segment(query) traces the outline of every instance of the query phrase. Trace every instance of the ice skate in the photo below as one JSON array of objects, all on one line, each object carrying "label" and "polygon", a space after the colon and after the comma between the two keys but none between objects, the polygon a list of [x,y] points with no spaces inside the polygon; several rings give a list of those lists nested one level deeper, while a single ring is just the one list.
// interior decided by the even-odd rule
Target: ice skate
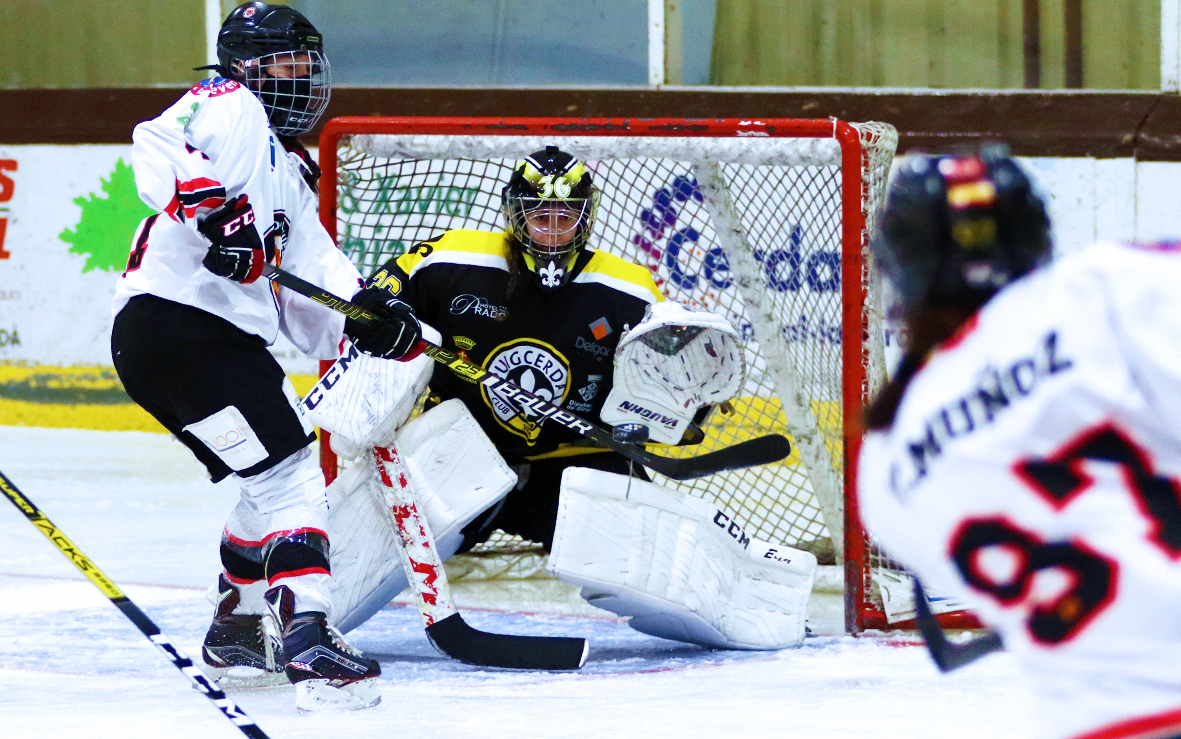
[{"label": "ice skate", "polygon": [[277,634],[268,634],[262,616],[233,613],[241,601],[240,591],[223,575],[219,576],[217,605],[213,621],[203,642],[202,657],[208,667],[206,671],[216,678],[228,678],[254,681],[260,679],[271,683],[283,676],[285,662],[282,657],[282,646]]},{"label": "ice skate", "polygon": [[286,675],[296,689],[296,707],[302,713],[326,710],[357,710],[377,705],[381,698],[377,679],[381,673],[379,664],[348,645],[338,630],[328,624],[324,613],[313,611],[293,613],[294,597],[288,588],[280,586],[267,591],[266,600],[281,631]]}]

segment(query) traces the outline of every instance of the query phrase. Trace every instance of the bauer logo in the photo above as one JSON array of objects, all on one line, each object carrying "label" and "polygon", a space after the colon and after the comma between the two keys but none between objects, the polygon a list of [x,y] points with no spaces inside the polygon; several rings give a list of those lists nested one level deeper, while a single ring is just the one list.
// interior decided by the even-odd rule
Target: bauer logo
[{"label": "bauer logo", "polygon": [[[507,380],[528,393],[556,407],[565,403],[569,389],[569,363],[561,353],[546,343],[531,339],[518,339],[499,346],[490,353],[485,363],[485,369]],[[510,432],[523,438],[531,445],[537,441],[545,415],[529,405],[529,400],[514,393],[512,388],[490,390],[482,384],[481,393],[500,425]]]}]

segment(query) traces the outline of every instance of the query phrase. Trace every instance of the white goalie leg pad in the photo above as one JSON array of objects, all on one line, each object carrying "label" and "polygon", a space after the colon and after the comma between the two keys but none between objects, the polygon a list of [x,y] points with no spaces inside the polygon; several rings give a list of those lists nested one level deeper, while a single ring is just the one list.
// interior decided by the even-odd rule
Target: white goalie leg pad
[{"label": "white goalie leg pad", "polygon": [[[416,401],[429,382],[435,362],[424,354],[406,363],[378,358],[359,352],[351,342],[347,342],[342,355],[320,379],[299,405],[305,414],[316,425],[330,433],[330,443],[334,452],[347,459],[355,458],[375,447],[393,442],[395,430],[404,423],[413,410]],[[430,326],[422,324],[423,338],[438,344],[442,336]]]},{"label": "white goalie leg pad", "polygon": [[600,414],[602,420],[608,424],[636,423],[648,426],[651,441],[678,444],[698,409],[733,399],[741,390],[745,377],[745,362],[737,330],[723,317],[705,310],[691,309],[670,300],[650,305],[642,322],[624,333],[615,352],[613,385]]},{"label": "white goalie leg pad", "polygon": [[[456,398],[441,404],[410,422],[397,432],[396,445],[409,470],[419,501],[419,508],[435,536],[440,559],[451,557],[462,542],[461,528],[512,490],[517,478],[461,401]],[[369,618],[409,585],[400,560],[398,538],[383,509],[381,485],[372,455],[367,454],[328,487],[330,514],[328,524],[336,615],[332,623],[345,633]]]},{"label": "white goalie leg pad", "polygon": [[569,468],[563,473],[559,514],[547,570],[564,581],[580,586],[584,598],[592,605],[630,618],[629,625],[645,634],[717,648],[761,650],[798,646],[804,638],[806,617],[817,564],[811,553],[752,539],[728,515],[705,501],[625,476],[583,468]]}]

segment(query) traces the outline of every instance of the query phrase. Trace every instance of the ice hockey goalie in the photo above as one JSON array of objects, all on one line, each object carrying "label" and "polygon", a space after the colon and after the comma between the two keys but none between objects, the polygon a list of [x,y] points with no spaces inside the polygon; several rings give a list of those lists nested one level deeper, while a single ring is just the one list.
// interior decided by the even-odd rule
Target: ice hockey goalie
[{"label": "ice hockey goalie", "polygon": [[[739,522],[709,503],[627,475],[571,466],[561,476],[559,507],[547,569],[556,576],[579,587],[589,603],[629,618],[633,628],[656,636],[718,648],[777,649],[801,643],[817,561],[812,554],[748,537]],[[404,423],[431,374],[430,360],[422,357],[407,363],[382,363],[349,350],[302,401],[313,422],[332,433],[333,449],[356,460],[329,489],[337,627],[346,632],[362,623],[408,585],[397,554],[397,538],[382,513],[378,477],[367,449],[396,443],[411,473],[414,490],[444,560],[461,547],[464,527],[494,506],[517,484],[517,478],[460,399],[449,400]],[[735,330],[717,316],[661,302],[621,343],[616,359],[616,379],[627,391],[610,396],[664,416],[651,436],[679,440],[701,411],[730,398],[742,388],[743,368]],[[664,377],[662,393],[644,393],[643,387],[654,373]],[[642,419],[625,411],[614,417],[632,424]]]}]

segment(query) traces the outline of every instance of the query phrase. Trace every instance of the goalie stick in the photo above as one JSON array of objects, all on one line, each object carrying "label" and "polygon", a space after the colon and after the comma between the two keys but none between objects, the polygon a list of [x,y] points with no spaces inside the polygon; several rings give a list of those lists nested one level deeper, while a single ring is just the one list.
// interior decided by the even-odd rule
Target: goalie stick
[{"label": "goalie stick", "polygon": [[86,576],[191,682],[193,688],[203,693],[243,734],[254,739],[268,739],[268,735],[239,707],[166,636],[147,615],[142,612],[115,584],[26,497],[15,486],[4,474],[0,471],[0,490],[50,542]]},{"label": "goalie stick", "polygon": [[962,644],[950,642],[930,610],[924,590],[918,578],[913,578],[917,628],[922,635],[932,658],[942,673],[950,672],[966,665],[990,653],[1003,649],[1003,644],[999,634],[990,630],[985,634]]},{"label": "goalie stick", "polygon": [[561,637],[537,637],[488,633],[472,628],[462,618],[451,596],[443,565],[426,521],[418,512],[416,500],[406,469],[395,447],[376,447],[372,450],[382,484],[385,511],[390,514],[401,543],[401,559],[429,638],[440,652],[461,662],[478,666],[540,670],[572,670],[580,668],[585,662],[589,647],[586,639]]},{"label": "goalie stick", "polygon": [[[740,469],[779,461],[787,457],[791,450],[788,440],[783,435],[773,434],[748,440],[716,451],[689,458],[672,458],[655,455],[641,446],[615,440],[612,433],[519,387],[510,381],[486,370],[424,339],[420,344],[421,350],[435,361],[446,366],[460,378],[475,384],[480,384],[545,419],[549,418],[604,447],[612,449],[628,459],[637,462],[670,479],[679,480],[695,479],[728,470]],[[362,323],[381,320],[378,316],[358,306],[283,270],[268,264],[263,267],[262,275],[283,286]]]}]

